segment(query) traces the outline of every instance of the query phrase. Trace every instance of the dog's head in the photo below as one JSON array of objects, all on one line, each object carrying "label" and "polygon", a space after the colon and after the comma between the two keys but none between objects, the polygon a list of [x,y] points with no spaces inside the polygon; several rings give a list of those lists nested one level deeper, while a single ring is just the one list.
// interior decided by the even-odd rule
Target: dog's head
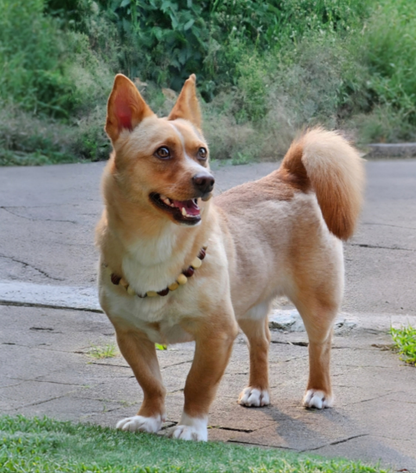
[{"label": "dog's head", "polygon": [[215,180],[209,170],[209,153],[207,144],[201,131],[201,115],[195,87],[196,76],[192,74],[185,83],[176,103],[168,117],[160,118],[155,115],[146,103],[133,83],[126,77],[120,74],[115,77],[114,86],[108,101],[107,116],[105,129],[112,142],[114,150],[114,173],[129,200],[148,206],[175,222],[188,225],[197,225],[201,220],[201,203],[210,199]]}]

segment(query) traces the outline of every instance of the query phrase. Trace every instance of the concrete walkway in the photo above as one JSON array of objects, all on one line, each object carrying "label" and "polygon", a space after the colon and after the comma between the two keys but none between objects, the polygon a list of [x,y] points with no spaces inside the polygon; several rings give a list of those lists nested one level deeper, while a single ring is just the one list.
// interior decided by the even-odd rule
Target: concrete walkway
[{"label": "concrete walkway", "polygon": [[[303,409],[300,404],[307,377],[307,338],[290,303],[283,298],[277,301],[274,315],[282,330],[273,330],[270,361],[272,405],[268,408],[252,409],[237,406],[236,400],[248,377],[248,350],[243,336],[239,336],[210,417],[209,439],[275,447],[330,456],[340,456],[374,462],[400,470],[416,471],[416,368],[406,366],[390,349],[391,339],[387,332],[390,325],[416,324],[416,160],[367,162],[368,182],[366,205],[358,233],[345,247],[347,285],[344,305],[337,324],[333,354],[333,381],[336,398],[335,408],[321,412]],[[93,230],[102,208],[98,185],[103,163],[30,168],[0,168],[0,385],[0,413],[34,415],[113,426],[120,418],[135,414],[143,396],[129,368],[120,355],[105,359],[97,359],[88,354],[92,348],[114,345],[113,327],[99,309],[95,293],[97,253],[93,245]],[[193,344],[183,344],[158,353],[167,391],[168,426],[179,420],[183,399],[182,389],[193,358]],[[277,164],[264,163],[250,166],[217,167],[217,191],[268,174]]]}]

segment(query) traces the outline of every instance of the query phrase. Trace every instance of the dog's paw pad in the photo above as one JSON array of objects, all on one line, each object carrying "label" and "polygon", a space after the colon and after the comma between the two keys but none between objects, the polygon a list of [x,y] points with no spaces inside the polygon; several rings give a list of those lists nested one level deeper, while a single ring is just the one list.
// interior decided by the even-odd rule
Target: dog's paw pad
[{"label": "dog's paw pad", "polygon": [[241,393],[239,399],[239,404],[248,407],[257,407],[266,406],[270,404],[270,398],[268,390],[262,390],[255,388],[250,387],[246,387]]},{"label": "dog's paw pad", "polygon": [[332,396],[327,396],[324,391],[311,389],[306,392],[306,393],[303,399],[303,406],[309,408],[313,408],[322,409],[332,407],[333,403],[333,399]]},{"label": "dog's paw pad", "polygon": [[116,428],[124,431],[135,432],[140,431],[142,432],[155,433],[159,431],[162,425],[162,420],[160,416],[154,417],[147,417],[136,415],[136,416],[125,418],[121,420],[116,424]]}]

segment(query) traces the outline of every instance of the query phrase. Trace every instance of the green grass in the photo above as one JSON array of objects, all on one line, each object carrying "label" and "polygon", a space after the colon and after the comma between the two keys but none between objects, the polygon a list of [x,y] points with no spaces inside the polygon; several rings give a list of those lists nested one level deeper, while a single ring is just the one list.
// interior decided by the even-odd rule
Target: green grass
[{"label": "green grass", "polygon": [[155,343],[155,346],[156,350],[162,350],[160,351],[167,350],[167,345],[166,345]]},{"label": "green grass", "polygon": [[117,347],[115,343],[107,343],[107,344],[100,346],[96,345],[92,345],[87,352],[89,356],[95,359],[99,359],[112,358],[118,355],[118,351]]},{"label": "green grass", "polygon": [[2,416],[0,420],[0,471],[9,473],[14,472],[53,473],[74,472],[126,473],[175,472],[280,472],[285,473],[298,472],[303,473],[314,472],[355,472],[385,472],[386,470],[340,459],[333,460],[303,455],[291,454],[274,449],[249,448],[212,442],[204,443],[185,442],[147,434],[134,434],[98,427],[56,421],[49,419],[28,419],[21,416],[16,417]]},{"label": "green grass", "polygon": [[402,360],[411,365],[416,366],[416,329],[410,326],[406,327],[403,327],[399,329],[391,328],[390,333],[392,336],[395,346],[400,354]]}]

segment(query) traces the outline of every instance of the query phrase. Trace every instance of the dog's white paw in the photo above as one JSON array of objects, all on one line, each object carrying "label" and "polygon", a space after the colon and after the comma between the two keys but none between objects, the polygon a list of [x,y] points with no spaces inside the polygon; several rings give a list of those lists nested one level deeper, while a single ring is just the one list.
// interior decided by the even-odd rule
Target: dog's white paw
[{"label": "dog's white paw", "polygon": [[207,418],[195,418],[191,417],[184,413],[183,414],[180,422],[176,427],[172,428],[171,435],[174,438],[185,440],[204,441],[208,441]]},{"label": "dog's white paw", "polygon": [[139,431],[143,432],[154,433],[158,432],[161,428],[162,424],[162,419],[160,415],[156,417],[147,417],[136,415],[136,416],[125,418],[121,420],[116,424],[116,428],[125,431],[134,432]]},{"label": "dog's white paw", "polygon": [[270,398],[268,390],[262,390],[255,388],[250,387],[246,387],[241,393],[239,397],[239,404],[244,406],[251,407],[257,407],[266,406],[270,404]]},{"label": "dog's white paw", "polygon": [[303,400],[303,406],[309,408],[315,408],[320,409],[332,407],[333,403],[333,396],[327,396],[324,391],[311,389],[305,393]]}]

